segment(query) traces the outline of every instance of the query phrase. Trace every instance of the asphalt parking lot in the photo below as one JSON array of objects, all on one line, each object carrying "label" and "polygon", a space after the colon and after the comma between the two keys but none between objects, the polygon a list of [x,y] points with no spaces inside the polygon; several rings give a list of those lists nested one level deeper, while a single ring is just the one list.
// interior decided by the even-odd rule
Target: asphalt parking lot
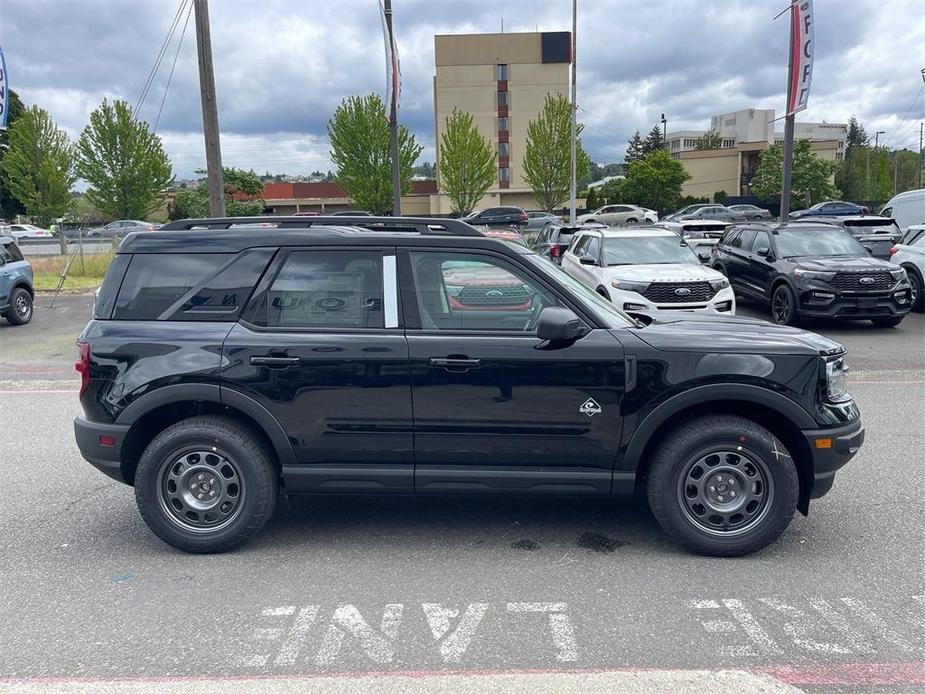
[{"label": "asphalt parking lot", "polygon": [[[0,325],[0,480],[0,625],[0,691],[266,691],[476,691],[921,692],[925,687],[925,479],[925,316],[914,313],[897,329],[876,329],[866,323],[809,325],[847,345],[853,385],[867,428],[867,442],[858,457],[840,473],[833,490],[765,551],[739,560],[710,559],[687,554],[668,542],[647,510],[598,500],[335,497],[296,500],[276,515],[258,540],[226,556],[190,556],[167,548],[146,529],[135,508],[131,489],[109,480],[79,458],[70,423],[77,411],[74,337],[89,314],[90,297],[68,296],[49,309],[47,296],[38,300],[34,323],[21,329]],[[765,317],[762,310],[743,305],[740,312]]]}]

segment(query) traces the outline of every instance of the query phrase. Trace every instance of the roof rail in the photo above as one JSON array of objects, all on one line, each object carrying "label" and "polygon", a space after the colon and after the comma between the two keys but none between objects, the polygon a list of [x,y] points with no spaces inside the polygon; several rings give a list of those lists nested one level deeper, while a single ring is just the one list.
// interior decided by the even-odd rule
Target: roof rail
[{"label": "roof rail", "polygon": [[228,229],[245,225],[271,225],[279,229],[303,229],[315,226],[342,226],[360,227],[373,231],[396,232],[410,232],[425,235],[484,236],[481,232],[469,224],[458,219],[416,217],[332,216],[294,216],[264,215],[249,217],[235,217],[188,219],[171,222],[162,227],[161,231],[204,229]]}]

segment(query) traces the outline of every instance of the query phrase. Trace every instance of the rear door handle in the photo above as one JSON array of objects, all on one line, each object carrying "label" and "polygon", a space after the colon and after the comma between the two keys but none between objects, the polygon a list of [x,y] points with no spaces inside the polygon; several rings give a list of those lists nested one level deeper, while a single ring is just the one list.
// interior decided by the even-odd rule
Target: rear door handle
[{"label": "rear door handle", "polygon": [[466,371],[471,368],[480,368],[481,364],[481,359],[459,358],[432,358],[429,359],[429,366],[436,368],[443,368],[452,371]]},{"label": "rear door handle", "polygon": [[265,366],[269,368],[286,368],[290,366],[298,366],[301,362],[300,357],[284,357],[262,356],[252,356],[249,361],[251,365],[258,366]]}]

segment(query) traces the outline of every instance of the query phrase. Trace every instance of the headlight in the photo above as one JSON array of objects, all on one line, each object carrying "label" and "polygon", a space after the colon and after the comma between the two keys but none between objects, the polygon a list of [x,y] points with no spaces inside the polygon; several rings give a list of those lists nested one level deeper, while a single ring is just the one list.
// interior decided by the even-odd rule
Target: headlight
[{"label": "headlight", "polygon": [[891,274],[892,278],[896,281],[907,279],[907,274],[904,268],[899,267],[895,269],[891,270]]},{"label": "headlight", "polygon": [[828,282],[833,280],[836,272],[825,272],[809,270],[801,268],[794,268],[794,276],[801,277],[808,279],[824,281]]},{"label": "headlight", "polygon": [[649,283],[629,281],[625,280],[615,279],[610,284],[615,288],[632,292],[641,293],[645,292],[649,287]]},{"label": "headlight", "polygon": [[727,278],[723,277],[717,279],[713,279],[709,281],[711,287],[715,292],[725,288],[729,288],[730,284]]},{"label": "headlight", "polygon": [[848,370],[844,355],[827,361],[825,365],[826,369],[826,396],[829,401],[835,403],[843,402],[851,399],[848,389],[848,382],[847,378]]}]

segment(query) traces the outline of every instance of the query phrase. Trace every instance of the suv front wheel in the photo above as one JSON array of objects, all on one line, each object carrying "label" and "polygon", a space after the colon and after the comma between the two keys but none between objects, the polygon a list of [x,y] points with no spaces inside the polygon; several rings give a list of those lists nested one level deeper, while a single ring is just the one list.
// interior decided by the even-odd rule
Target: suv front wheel
[{"label": "suv front wheel", "polygon": [[178,422],[158,434],[144,451],[138,465],[134,481],[136,502],[144,521],[161,540],[181,550],[196,553],[214,553],[230,550],[256,535],[271,516],[276,502],[279,482],[272,456],[263,443],[246,427],[231,419],[218,416],[198,416]]},{"label": "suv front wheel", "polygon": [[649,472],[647,491],[650,508],[667,534],[697,553],[716,556],[740,556],[762,549],[780,536],[792,520],[799,497],[799,482],[794,461],[785,447],[771,432],[752,421],[738,416],[705,416],[690,421],[675,429],[658,449]]}]

